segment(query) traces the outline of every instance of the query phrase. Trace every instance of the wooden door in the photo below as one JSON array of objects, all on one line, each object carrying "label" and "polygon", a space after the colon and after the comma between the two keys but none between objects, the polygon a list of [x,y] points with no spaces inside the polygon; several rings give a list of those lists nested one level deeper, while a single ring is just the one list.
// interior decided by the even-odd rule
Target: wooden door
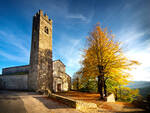
[{"label": "wooden door", "polygon": [[60,92],[61,92],[61,84],[57,84],[57,91]]}]

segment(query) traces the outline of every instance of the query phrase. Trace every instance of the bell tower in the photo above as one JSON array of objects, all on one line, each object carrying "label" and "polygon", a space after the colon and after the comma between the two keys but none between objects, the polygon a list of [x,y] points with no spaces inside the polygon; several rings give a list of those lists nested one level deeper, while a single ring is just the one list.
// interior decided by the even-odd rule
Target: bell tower
[{"label": "bell tower", "polygon": [[41,90],[50,89],[51,92],[53,88],[53,74],[52,58],[52,20],[48,18],[47,14],[43,14],[43,12],[42,10],[38,10],[40,11],[34,16],[33,17],[32,34],[31,50],[30,57],[30,68],[28,80],[28,84],[29,90],[34,90],[32,91]]}]

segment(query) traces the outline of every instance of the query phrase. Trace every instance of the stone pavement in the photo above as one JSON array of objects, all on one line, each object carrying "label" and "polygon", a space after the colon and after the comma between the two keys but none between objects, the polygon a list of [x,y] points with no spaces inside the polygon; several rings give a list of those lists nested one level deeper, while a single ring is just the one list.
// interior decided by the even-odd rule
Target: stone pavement
[{"label": "stone pavement", "polygon": [[0,89],[0,113],[82,113],[72,108],[68,107],[68,106],[56,101],[45,97],[46,96],[39,95],[33,92],[28,92],[10,91],[1,91]]}]

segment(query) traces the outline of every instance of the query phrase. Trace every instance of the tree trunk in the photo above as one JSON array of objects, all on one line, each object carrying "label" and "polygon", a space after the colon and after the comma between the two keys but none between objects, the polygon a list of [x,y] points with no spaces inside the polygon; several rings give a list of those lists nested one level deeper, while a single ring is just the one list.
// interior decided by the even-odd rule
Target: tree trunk
[{"label": "tree trunk", "polygon": [[115,90],[115,100],[118,100],[118,93],[117,95],[118,92],[116,87]]},{"label": "tree trunk", "polygon": [[99,74],[98,79],[98,91],[100,95],[100,99],[104,99],[102,87],[103,86],[102,83],[102,78]]},{"label": "tree trunk", "polygon": [[[107,96],[107,91],[106,80],[104,80],[104,92],[106,98]],[[104,79],[104,76],[103,77]]]},{"label": "tree trunk", "polygon": [[119,85],[120,93],[120,101],[122,97],[121,92],[121,87]]},{"label": "tree trunk", "polygon": [[98,79],[98,90],[100,94],[100,99],[104,100],[102,99],[104,99],[103,90],[104,85],[104,81],[103,78],[104,80],[103,73],[103,66],[102,65],[98,65],[99,74]]},{"label": "tree trunk", "polygon": [[77,87],[76,87],[78,92],[79,88],[79,78],[77,77],[76,81],[77,79]]}]

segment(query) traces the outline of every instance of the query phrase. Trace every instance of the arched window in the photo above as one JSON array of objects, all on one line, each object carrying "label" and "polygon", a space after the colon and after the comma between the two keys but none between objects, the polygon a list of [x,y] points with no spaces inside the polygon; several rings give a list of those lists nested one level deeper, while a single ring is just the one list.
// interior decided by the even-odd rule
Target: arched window
[{"label": "arched window", "polygon": [[44,29],[45,33],[49,34],[48,33],[48,27],[46,25]]}]

